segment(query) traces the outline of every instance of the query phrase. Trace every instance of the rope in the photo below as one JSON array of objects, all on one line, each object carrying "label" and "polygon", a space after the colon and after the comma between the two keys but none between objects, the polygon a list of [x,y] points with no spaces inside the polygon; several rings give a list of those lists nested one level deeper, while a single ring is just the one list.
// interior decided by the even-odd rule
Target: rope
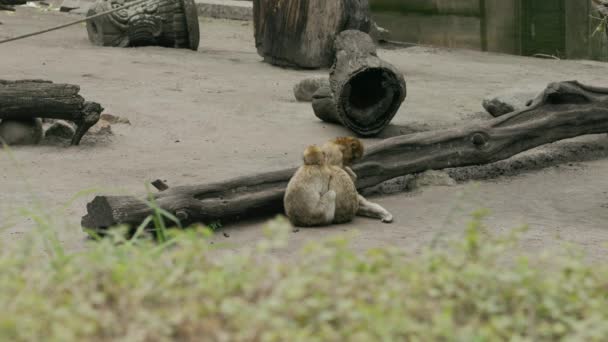
[{"label": "rope", "polygon": [[3,40],[0,40],[0,44],[1,44],[26,38],[57,30],[78,24],[97,18],[103,16],[110,14],[129,7],[153,0],[135,0],[137,1],[130,2],[122,6],[96,14],[92,16],[81,19],[65,24],[43,30]]}]

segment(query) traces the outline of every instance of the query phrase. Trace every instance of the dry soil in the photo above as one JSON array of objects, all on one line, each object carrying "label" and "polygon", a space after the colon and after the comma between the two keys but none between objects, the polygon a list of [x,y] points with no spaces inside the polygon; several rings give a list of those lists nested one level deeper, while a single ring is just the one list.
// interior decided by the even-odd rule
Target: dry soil
[{"label": "dry soil", "polygon": [[[326,71],[293,71],[264,64],[255,51],[251,23],[203,19],[201,23],[201,47],[198,52],[153,47],[139,48],[102,48],[89,44],[84,24],[0,46],[0,77],[7,79],[39,78],[80,85],[83,97],[102,103],[107,112],[130,119],[131,125],[113,125],[114,135],[103,139],[86,135],[80,148],[51,145],[17,148],[0,152],[0,239],[13,242],[35,227],[33,220],[23,217],[23,208],[43,208],[57,219],[58,234],[68,250],[86,249],[85,235],[78,224],[95,192],[141,194],[145,182],[163,178],[171,186],[222,180],[231,177],[298,165],[303,147],[350,132],[339,126],[324,124],[314,117],[309,103],[296,103],[292,91],[293,84],[306,77],[326,75]],[[592,259],[608,259],[608,137],[604,135],[574,139],[544,147],[495,165],[448,172],[460,183],[448,187],[432,179],[426,187],[372,198],[394,213],[395,223],[388,225],[360,217],[348,225],[303,230],[290,234],[293,248],[285,252],[288,256],[303,242],[346,231],[358,231],[353,243],[358,250],[389,244],[416,251],[433,240],[463,231],[471,211],[486,207],[490,213],[486,222],[492,229],[503,232],[528,224],[530,229],[524,236],[523,251],[534,254],[542,250],[563,249],[566,241],[582,247]],[[408,83],[408,97],[385,135],[459,125],[490,118],[481,107],[483,97],[510,87],[544,87],[548,82],[576,79],[590,84],[608,86],[608,64],[588,61],[555,61],[441,48],[415,47],[404,49],[381,49],[378,54],[403,70]],[[0,39],[75,20],[74,15],[20,8],[16,13],[0,12]],[[215,238],[237,249],[254,243],[261,236],[263,221],[245,222],[224,228],[229,238],[221,234]],[[79,191],[97,189],[76,198]],[[376,139],[365,140],[370,146]]]}]

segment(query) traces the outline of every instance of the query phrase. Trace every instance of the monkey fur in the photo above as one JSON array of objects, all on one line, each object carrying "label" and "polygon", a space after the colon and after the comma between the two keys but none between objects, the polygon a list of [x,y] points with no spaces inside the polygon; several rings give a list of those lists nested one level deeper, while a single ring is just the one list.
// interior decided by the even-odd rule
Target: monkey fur
[{"label": "monkey fur", "polygon": [[289,181],[284,198],[284,206],[286,215],[294,225],[303,227],[327,225],[331,224],[334,220],[336,205],[336,192],[329,189],[331,172],[326,163],[326,155],[324,151],[317,146],[313,145],[306,148],[303,155],[303,164]]},{"label": "monkey fur", "polygon": [[351,137],[341,137],[329,141],[320,148],[314,145],[307,147],[303,157],[304,164],[300,167],[289,181],[284,199],[285,212],[293,225],[302,227],[317,226],[350,222],[356,215],[379,219],[386,223],[392,222],[393,218],[389,212],[379,205],[367,200],[357,192],[355,184],[356,176],[349,166],[363,156],[364,150],[363,144],[359,139]]},{"label": "monkey fur", "polygon": [[[329,164],[339,167],[349,175],[357,202],[355,213],[352,212],[353,206],[353,196],[350,185],[344,185],[346,182],[343,177],[338,177],[330,183],[330,189],[335,191],[337,195],[336,211],[334,223],[349,222],[355,215],[379,219],[385,223],[389,223],[393,221],[393,217],[391,213],[378,204],[369,201],[357,193],[355,184],[357,177],[350,167],[354,161],[359,160],[364,155],[364,148],[363,143],[359,139],[352,137],[339,137],[327,142],[323,147],[329,159]],[[341,161],[335,151],[337,148],[342,155]]]}]

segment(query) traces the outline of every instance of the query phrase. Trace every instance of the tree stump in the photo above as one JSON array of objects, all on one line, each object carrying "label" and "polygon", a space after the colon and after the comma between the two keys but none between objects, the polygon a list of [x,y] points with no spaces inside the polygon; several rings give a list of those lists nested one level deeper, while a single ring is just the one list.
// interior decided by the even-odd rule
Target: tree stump
[{"label": "tree stump", "polygon": [[[87,30],[90,41],[96,45],[103,46],[126,47],[154,45],[175,48],[185,48],[197,50],[199,43],[199,26],[197,10],[193,0],[158,0],[137,5],[91,20],[87,21]],[[89,10],[86,16],[90,16],[119,7],[132,0],[98,0]]]},{"label": "tree stump", "polygon": [[27,3],[27,0],[0,0],[0,10],[12,11],[16,11],[15,10],[14,6],[19,5],[23,5]]},{"label": "tree stump", "polygon": [[77,128],[72,140],[72,145],[78,145],[86,132],[99,121],[100,115],[103,109],[99,103],[85,101],[83,97],[78,94],[80,90],[79,86],[68,84],[58,84],[42,80],[28,80],[10,81],[0,80],[0,120],[27,120],[37,118],[47,118],[68,120],[74,122]]},{"label": "tree stump", "polygon": [[336,53],[336,60],[330,72],[330,87],[321,87],[313,96],[313,109],[317,117],[328,122],[339,123],[361,136],[373,136],[379,133],[390,123],[400,107],[406,96],[406,83],[402,74],[397,68],[377,56],[375,44],[369,35],[359,31],[349,30],[341,33],[336,39],[335,45]]},{"label": "tree stump", "polygon": [[[426,171],[491,163],[505,159],[538,146],[582,135],[608,133],[608,88],[590,87],[571,81],[551,84],[534,101],[530,107],[475,125],[411,134],[386,139],[368,149],[361,161],[352,167],[358,176],[357,189],[362,190],[400,176]],[[170,188],[152,196],[157,206],[175,215],[184,225],[196,222],[228,221],[266,214],[282,212],[284,191],[296,169],[287,169],[238,178],[218,183]],[[120,224],[138,225],[154,212],[143,197],[119,196],[97,196],[87,207],[87,215],[82,218],[82,227],[101,230]]]},{"label": "tree stump", "polygon": [[257,50],[266,62],[274,65],[297,68],[323,68],[332,66],[334,56],[334,39],[341,32],[348,29],[354,29],[369,32],[370,28],[370,13],[368,0],[253,0],[254,33]]}]

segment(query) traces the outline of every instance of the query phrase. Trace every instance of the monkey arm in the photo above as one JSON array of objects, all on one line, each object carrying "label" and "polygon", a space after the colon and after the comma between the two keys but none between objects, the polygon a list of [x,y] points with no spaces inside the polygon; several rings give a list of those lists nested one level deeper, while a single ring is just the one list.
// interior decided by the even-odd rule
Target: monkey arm
[{"label": "monkey arm", "polygon": [[356,182],[357,178],[357,176],[351,168],[347,166],[346,166],[342,169],[344,169],[353,181],[354,182]]}]

